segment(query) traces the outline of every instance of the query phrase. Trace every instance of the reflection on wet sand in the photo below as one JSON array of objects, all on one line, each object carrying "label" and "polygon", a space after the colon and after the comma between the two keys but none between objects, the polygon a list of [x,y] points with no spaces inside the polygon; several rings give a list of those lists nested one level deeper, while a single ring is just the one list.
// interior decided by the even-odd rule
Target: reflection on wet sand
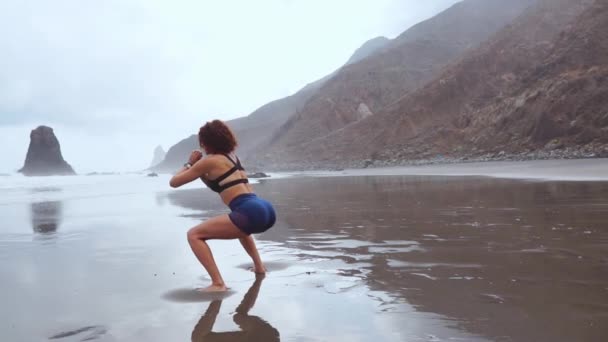
[{"label": "reflection on wet sand", "polygon": [[31,203],[30,209],[32,228],[35,233],[41,233],[43,234],[56,232],[60,224],[62,213],[62,206],[61,202],[55,201],[45,202]]},{"label": "reflection on wet sand", "polygon": [[241,331],[215,332],[212,331],[214,324],[221,308],[222,300],[213,300],[202,317],[196,325],[192,333],[192,342],[215,341],[280,341],[280,335],[278,330],[259,317],[249,315],[249,312],[253,307],[257,299],[264,275],[257,275],[253,284],[248,290],[239,306],[237,307],[233,316],[233,320],[239,327]]},{"label": "reflection on wet sand", "polygon": [[204,292],[199,289],[189,288],[181,288],[183,289],[178,289],[167,292],[162,297],[167,300],[179,303],[186,303],[207,302],[217,300],[222,300],[234,294],[234,290],[230,290],[223,292]]},{"label": "reflection on wet sand", "polygon": [[[390,294],[386,301],[405,299],[419,311],[439,314],[451,320],[458,328],[496,340],[547,341],[601,340],[608,335],[608,226],[608,182],[536,182],[483,178],[374,176],[370,177],[318,178],[276,180],[256,186],[256,191],[276,205],[279,220],[277,226],[260,237],[290,248],[300,260],[314,262],[314,266],[323,270],[335,269],[338,261],[351,265],[353,269],[335,271],[346,279],[358,278],[371,290]],[[223,210],[208,192],[187,190],[169,193],[170,203],[193,210]],[[339,295],[352,290],[352,281],[328,290]],[[386,304],[384,312],[391,312],[391,306]]]}]

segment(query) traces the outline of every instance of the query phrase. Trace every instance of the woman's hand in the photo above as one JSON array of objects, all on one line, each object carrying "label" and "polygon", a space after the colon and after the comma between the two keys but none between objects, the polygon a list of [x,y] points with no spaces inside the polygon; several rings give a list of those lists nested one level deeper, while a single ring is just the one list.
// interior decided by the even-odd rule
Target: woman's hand
[{"label": "woman's hand", "polygon": [[[170,187],[176,188],[188,183],[200,177],[207,172],[208,172],[209,164],[207,160],[201,161],[202,158],[202,152],[196,150],[192,152],[188,161],[193,167],[185,167],[175,175],[174,175],[170,181]],[[202,162],[197,163],[198,161]]]},{"label": "woman's hand", "polygon": [[198,151],[199,150],[194,150],[191,154],[188,162],[192,165],[193,165],[202,158],[202,152]]}]

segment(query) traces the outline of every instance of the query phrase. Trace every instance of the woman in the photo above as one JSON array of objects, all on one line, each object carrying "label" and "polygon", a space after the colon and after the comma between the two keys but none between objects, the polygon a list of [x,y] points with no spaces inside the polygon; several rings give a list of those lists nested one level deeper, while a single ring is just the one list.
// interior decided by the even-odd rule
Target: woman
[{"label": "woman", "polygon": [[274,210],[271,204],[265,200],[256,196],[248,182],[246,174],[238,158],[233,153],[237,145],[236,139],[230,129],[221,120],[214,120],[201,127],[198,136],[200,145],[207,155],[203,159],[201,151],[193,151],[188,161],[184,166],[170,181],[170,186],[176,188],[200,178],[211,190],[217,192],[225,204],[231,209],[231,213],[214,217],[190,229],[187,234],[188,240],[193,252],[209,274],[212,280],[212,285],[201,290],[207,292],[217,292],[226,291],[226,286],[217,267],[210,249],[206,241],[210,239],[239,239],[243,247],[252,259],[254,264],[254,273],[265,273],[265,268],[261,260],[251,234],[264,232],[274,225],[276,219]]}]

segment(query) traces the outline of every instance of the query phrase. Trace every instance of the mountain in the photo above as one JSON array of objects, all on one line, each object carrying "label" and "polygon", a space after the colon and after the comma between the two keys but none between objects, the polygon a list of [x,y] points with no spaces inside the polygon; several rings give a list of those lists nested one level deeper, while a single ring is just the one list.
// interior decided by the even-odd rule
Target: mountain
[{"label": "mountain", "polygon": [[388,46],[391,40],[385,37],[381,36],[372,39],[363,44],[360,48],[356,50],[352,56],[348,61],[346,65],[354,64],[381,50],[387,46]]},{"label": "mountain", "polygon": [[[228,121],[227,123],[237,137],[239,145],[236,152],[240,155],[246,155],[250,153],[257,147],[268,139],[269,133],[283,124],[289,116],[293,114],[317,90],[318,86],[310,83],[310,85],[293,95],[267,104],[258,109],[248,116]],[[199,148],[198,135],[194,134],[182,140],[168,150],[164,159],[157,165],[150,169],[160,172],[173,172],[186,162],[191,151]]]},{"label": "mountain", "polygon": [[[516,0],[512,1],[492,0],[466,0],[456,4],[438,15],[414,26],[386,45],[377,53],[356,63],[351,64],[343,68],[317,91],[296,114],[292,116],[274,135],[270,143],[262,149],[265,154],[289,155],[300,146],[314,139],[321,138],[352,123],[381,111],[387,106],[413,92],[433,79],[449,64],[456,61],[463,56],[465,52],[479,45],[518,16],[525,9],[535,2],[535,0]],[[258,160],[265,155],[258,154],[253,157]]]},{"label": "mountain", "polygon": [[606,0],[542,0],[480,46],[446,68],[428,84],[402,97],[376,114],[316,140],[310,140],[296,148],[284,150],[274,161],[284,164],[306,160],[319,165],[363,166],[361,159],[370,158],[393,163],[405,160],[428,158],[439,154],[451,157],[525,153],[544,151],[548,156],[561,154],[560,150],[581,149],[592,155],[608,153],[608,41],[608,4]]},{"label": "mountain", "polygon": [[[263,106],[248,116],[230,121],[228,123],[238,137],[240,146],[238,151],[241,155],[246,156],[252,154],[260,146],[268,142],[272,132],[276,131],[280,127],[294,114],[298,112],[321,87],[339,73],[342,68],[316,81],[309,84],[293,95],[288,97],[271,102]],[[390,41],[387,37],[377,37],[368,41],[358,48],[347,62],[344,67],[360,61],[368,57],[387,46]]]},{"label": "mountain", "polygon": [[40,176],[63,175],[74,175],[75,173],[71,166],[63,159],[59,142],[52,128],[45,126],[40,126],[30,132],[30,141],[24,165],[19,171],[26,176]]},{"label": "mountain", "polygon": [[[272,133],[280,127],[294,114],[329,80],[338,73],[339,70],[307,85],[293,95],[266,104],[247,116],[226,122],[238,137],[239,146],[237,152],[242,156],[252,155],[258,147],[268,143]],[[169,149],[164,160],[151,169],[161,172],[171,172],[179,168],[187,158],[191,151],[199,147],[197,135],[192,135]],[[356,63],[364,59],[385,47],[391,41],[384,37],[377,37],[363,44],[351,57],[345,65]]]}]

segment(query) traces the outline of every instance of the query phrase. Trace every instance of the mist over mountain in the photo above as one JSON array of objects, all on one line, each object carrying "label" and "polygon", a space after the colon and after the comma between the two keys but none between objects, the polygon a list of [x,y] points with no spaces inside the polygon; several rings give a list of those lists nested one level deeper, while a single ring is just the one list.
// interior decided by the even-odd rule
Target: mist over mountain
[{"label": "mist over mountain", "polygon": [[[265,144],[269,143],[271,136],[268,132],[273,132],[278,129],[308,101],[324,84],[342,70],[340,69],[328,75],[307,85],[299,91],[292,95],[266,104],[247,116],[226,122],[238,137],[239,146],[238,153],[244,156],[250,155]],[[191,151],[199,148],[197,135],[191,135],[169,149],[164,160],[151,169],[164,172],[170,172],[180,167]],[[345,66],[359,62],[387,46],[390,40],[384,37],[377,37],[365,43],[350,57]]]}]

